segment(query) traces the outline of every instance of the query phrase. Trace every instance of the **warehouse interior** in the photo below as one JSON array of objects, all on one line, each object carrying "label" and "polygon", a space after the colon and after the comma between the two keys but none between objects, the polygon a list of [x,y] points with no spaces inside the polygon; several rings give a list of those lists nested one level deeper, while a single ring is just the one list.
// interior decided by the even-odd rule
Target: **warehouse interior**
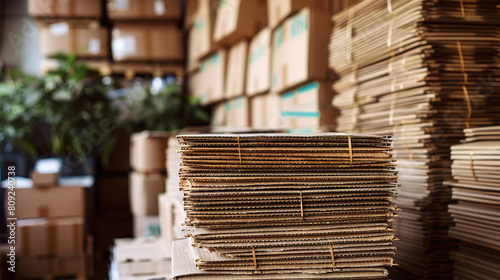
[{"label": "warehouse interior", "polygon": [[500,269],[500,0],[0,0],[0,220],[0,279],[220,280],[241,279],[387,279],[499,280]]}]

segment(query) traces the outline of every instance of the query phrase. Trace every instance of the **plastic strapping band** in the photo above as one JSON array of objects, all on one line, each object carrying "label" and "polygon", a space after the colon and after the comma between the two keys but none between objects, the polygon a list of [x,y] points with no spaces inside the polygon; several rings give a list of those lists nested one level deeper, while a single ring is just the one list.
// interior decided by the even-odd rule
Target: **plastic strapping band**
[{"label": "plastic strapping band", "polygon": [[470,120],[472,112],[471,104],[469,96],[467,89],[465,85],[463,85],[462,88],[466,99],[467,105],[468,110],[467,119],[465,122],[467,128],[470,128],[469,120]]},{"label": "plastic strapping band", "polygon": [[462,52],[461,45],[460,41],[457,41],[457,44],[459,56],[461,65],[461,69],[464,76],[464,83],[467,84],[468,82],[468,76],[465,70],[465,65]]},{"label": "plastic strapping band", "polygon": [[387,0],[387,8],[389,13],[392,13],[393,9],[392,11],[392,0]]},{"label": "plastic strapping band", "polygon": [[334,255],[332,246],[330,243],[329,247],[331,255],[332,265],[333,269],[334,269],[336,268],[335,263]]},{"label": "plastic strapping band", "polygon": [[303,194],[301,190],[300,193],[300,201],[301,215],[302,221],[304,221],[304,217],[303,204]]},{"label": "plastic strapping band", "polygon": [[478,179],[475,172],[474,168],[473,159],[473,153],[471,150],[470,155],[470,166],[472,174],[473,177],[475,181],[478,181]]},{"label": "plastic strapping band", "polygon": [[241,165],[242,163],[241,151],[240,142],[240,137],[239,134],[237,137],[238,145],[239,161]]},{"label": "plastic strapping band", "polygon": [[348,145],[349,149],[350,163],[352,166],[353,162],[353,153],[352,149],[351,136],[348,136]]},{"label": "plastic strapping band", "polygon": [[466,19],[465,18],[465,11],[464,7],[463,0],[460,0],[460,6],[461,8],[462,18]]},{"label": "plastic strapping band", "polygon": [[253,257],[254,267],[255,272],[257,272],[257,263],[256,258],[255,249],[256,248],[252,247],[252,253]]}]

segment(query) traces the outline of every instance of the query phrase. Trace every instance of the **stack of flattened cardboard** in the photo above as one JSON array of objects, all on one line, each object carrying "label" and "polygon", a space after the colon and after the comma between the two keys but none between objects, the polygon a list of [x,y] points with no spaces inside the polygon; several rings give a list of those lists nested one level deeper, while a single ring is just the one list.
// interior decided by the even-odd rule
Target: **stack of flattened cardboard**
[{"label": "stack of flattened cardboard", "polygon": [[447,230],[451,223],[451,218],[447,212],[447,205],[451,199],[450,190],[441,182],[451,179],[449,146],[459,142],[463,135],[463,128],[490,125],[500,121],[500,113],[497,109],[500,99],[495,87],[500,83],[498,57],[499,38],[496,27],[500,19],[495,1],[405,1],[401,0],[381,1],[365,0],[333,16],[334,25],[330,46],[330,65],[339,77],[332,87],[339,93],[334,97],[333,104],[340,109],[337,131],[382,134],[393,134],[395,138],[394,154],[398,161],[401,189],[397,204],[403,209],[404,216],[396,222],[395,228],[400,240],[396,260],[401,266],[395,270],[411,272],[406,278],[418,277],[422,279],[435,277],[443,279],[451,277],[452,264],[447,252],[455,244],[447,235]]},{"label": "stack of flattened cardboard", "polygon": [[[293,278],[350,279],[387,279],[386,267],[391,266],[395,248],[392,243],[394,236],[391,225],[396,207],[394,203],[397,177],[390,147],[392,141],[389,137],[339,134],[334,133],[316,134],[277,134],[178,135],[181,146],[180,188],[184,193],[185,225],[190,231],[190,242],[182,241],[174,243],[173,253],[185,250],[190,257],[185,260],[173,254],[174,279],[188,279],[191,274],[200,277],[216,274],[254,274],[250,279],[280,279],[293,277],[280,275],[294,273]],[[184,267],[189,259],[193,268],[187,271]]]},{"label": "stack of flattened cardboard", "polygon": [[464,144],[455,145],[451,147],[452,171],[455,182],[447,182],[452,188],[452,196],[459,204],[448,205],[456,226],[450,227],[450,235],[460,240],[460,250],[452,253],[455,264],[454,269],[455,275],[462,279],[497,279],[500,274],[499,262],[500,264],[500,238],[497,233],[500,226],[500,172],[500,125],[475,129],[468,129],[464,131],[467,137]]}]

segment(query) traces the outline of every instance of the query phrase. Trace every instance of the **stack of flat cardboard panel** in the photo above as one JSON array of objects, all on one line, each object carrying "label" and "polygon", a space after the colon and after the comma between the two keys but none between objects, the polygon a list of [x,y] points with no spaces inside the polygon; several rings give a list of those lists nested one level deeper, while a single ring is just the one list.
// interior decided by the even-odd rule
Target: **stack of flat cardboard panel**
[{"label": "stack of flat cardboard panel", "polygon": [[457,203],[449,205],[449,209],[455,224],[450,230],[450,235],[460,241],[459,250],[451,253],[455,263],[454,272],[458,279],[497,279],[500,272],[498,265],[500,261],[500,239],[498,235],[498,229],[500,225],[500,190],[499,186],[500,182],[500,126],[492,126],[465,130],[466,139],[464,144],[455,145],[451,147],[452,170],[454,181],[445,183],[452,187],[452,197]]},{"label": "stack of flat cardboard panel", "polygon": [[391,225],[396,207],[394,203],[397,177],[395,170],[395,164],[390,151],[391,139],[387,137],[327,133],[323,134],[306,134],[184,135],[178,136],[181,147],[180,188],[184,193],[185,226],[189,231],[190,241],[174,241],[173,252],[183,252],[173,255],[173,279],[197,279],[219,275],[224,278],[232,274],[253,279],[313,278],[330,279],[387,279],[387,267],[391,266],[395,248],[392,243],[394,235]]},{"label": "stack of flat cardboard panel", "polygon": [[401,191],[397,201],[404,213],[395,226],[399,237],[398,252],[395,259],[400,265],[396,270],[407,279],[451,278],[452,264],[448,252],[455,243],[446,235],[452,219],[447,212],[447,205],[451,199],[450,190],[442,182],[451,178],[449,146],[457,143],[463,136],[462,130],[467,127],[490,125],[498,121],[500,116],[494,105],[500,101],[496,86],[500,81],[498,74],[498,27],[499,16],[493,1],[386,1],[370,1],[361,2],[333,16],[333,31],[330,44],[330,65],[338,77],[333,86],[338,95],[334,97],[333,104],[340,109],[337,131],[382,134],[393,134],[395,138],[394,152],[399,164]]}]

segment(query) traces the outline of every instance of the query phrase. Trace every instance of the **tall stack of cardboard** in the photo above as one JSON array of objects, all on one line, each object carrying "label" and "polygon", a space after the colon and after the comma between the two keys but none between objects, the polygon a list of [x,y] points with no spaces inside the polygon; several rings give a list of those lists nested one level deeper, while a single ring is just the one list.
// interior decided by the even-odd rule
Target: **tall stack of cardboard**
[{"label": "tall stack of cardboard", "polygon": [[102,70],[109,66],[109,29],[105,26],[101,25],[103,15],[102,0],[92,0],[83,2],[75,0],[61,1],[50,1],[28,0],[28,14],[36,20],[38,26],[39,50],[42,56],[41,71],[45,72],[53,68],[54,64],[50,57],[60,52],[68,54],[76,52],[79,59],[86,61],[89,65]]},{"label": "tall stack of cardboard", "polygon": [[452,277],[452,263],[448,252],[456,244],[448,235],[448,228],[452,222],[446,207],[451,200],[450,188],[444,185],[442,181],[451,179],[450,146],[457,143],[462,137],[462,129],[499,123],[500,115],[493,104],[498,104],[498,95],[493,86],[498,83],[498,53],[499,39],[494,26],[498,26],[499,18],[492,1],[477,1],[466,4],[459,1],[398,1],[379,1],[365,0],[333,16],[333,30],[330,46],[330,65],[340,78],[333,85],[338,94],[332,102],[340,111],[338,131],[383,134],[393,133],[396,140],[394,150],[399,163],[401,190],[397,203],[403,210],[403,217],[396,222],[395,227],[401,240],[398,244],[398,252],[395,259],[400,265],[395,271],[404,279],[443,279]]},{"label": "tall stack of cardboard", "polygon": [[384,267],[392,265],[393,245],[392,218],[397,208],[394,203],[397,177],[394,169],[395,163],[390,152],[391,141],[390,137],[337,134],[304,134],[182,135],[178,137],[181,148],[180,188],[184,193],[185,225],[190,232],[190,239],[173,242],[173,279],[210,279],[217,276],[221,279],[232,279],[236,278],[247,279],[387,279],[387,271]]},{"label": "tall stack of cardboard", "polygon": [[113,25],[111,39],[111,45],[113,64],[113,71],[126,73],[127,76],[132,76],[137,72],[147,71],[147,74],[160,75],[171,72],[178,75],[182,74],[182,63],[184,56],[182,33],[178,26],[181,15],[180,1],[176,0],[107,0],[107,8],[108,16]]},{"label": "tall stack of cardboard", "polygon": [[160,224],[158,216],[159,213],[158,196],[165,191],[166,171],[166,149],[167,151],[169,133],[157,131],[143,131],[143,132],[132,134],[131,138],[130,155],[130,160],[133,171],[130,172],[129,190],[131,206],[134,222],[134,237],[151,236],[160,236],[159,230]]},{"label": "tall stack of cardboard", "polygon": [[459,279],[496,279],[500,273],[498,265],[500,261],[500,239],[497,234],[500,226],[500,210],[498,206],[500,202],[500,176],[498,172],[500,165],[500,126],[491,126],[464,130],[466,143],[451,146],[452,172],[454,181],[445,183],[452,187],[452,197],[456,203],[449,205],[449,210],[454,220],[454,225],[450,229],[450,235],[460,241],[460,250],[451,253],[454,262],[454,274]]},{"label": "tall stack of cardboard", "polygon": [[77,277],[85,280],[85,276],[90,274],[90,267],[86,260],[88,253],[85,249],[87,245],[85,223],[85,188],[76,186],[72,187],[53,186],[41,187],[34,187],[28,188],[15,188],[16,205],[14,215],[17,219],[15,229],[16,241],[14,245],[16,249],[16,277],[24,279],[29,278],[49,278],[65,276]]}]

